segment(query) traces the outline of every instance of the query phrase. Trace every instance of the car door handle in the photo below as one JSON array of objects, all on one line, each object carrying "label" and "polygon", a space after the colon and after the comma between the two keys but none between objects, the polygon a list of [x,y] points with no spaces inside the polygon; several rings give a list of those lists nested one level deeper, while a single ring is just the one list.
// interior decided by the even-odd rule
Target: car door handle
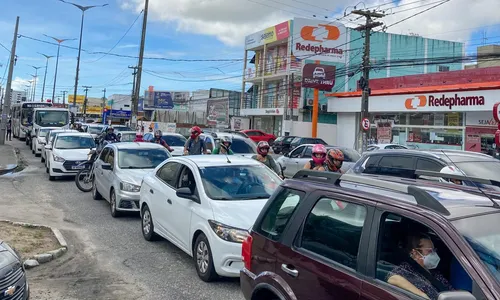
[{"label": "car door handle", "polygon": [[148,191],[152,194],[154,194],[154,193],[153,189],[151,189]]},{"label": "car door handle", "polygon": [[290,268],[289,265],[285,264],[282,264],[281,267],[282,271],[283,271],[293,277],[297,277],[299,272],[298,271],[298,270]]},{"label": "car door handle", "polygon": [[172,203],[171,199],[167,199],[167,203],[169,204],[173,204]]}]

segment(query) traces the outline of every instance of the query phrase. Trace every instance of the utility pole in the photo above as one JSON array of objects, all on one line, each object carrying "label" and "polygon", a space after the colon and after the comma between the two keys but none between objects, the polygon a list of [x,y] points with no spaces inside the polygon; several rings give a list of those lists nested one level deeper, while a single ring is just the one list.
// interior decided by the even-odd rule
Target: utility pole
[{"label": "utility pole", "polygon": [[32,66],[35,70],[34,81],[33,93],[32,97],[34,102],[36,99],[36,90],[38,74],[38,69],[43,68],[41,67]]},{"label": "utility pole", "polygon": [[12,80],[15,62],[16,55],[16,46],[18,33],[19,21],[19,16],[17,16],[16,21],[12,46],[10,56],[10,62],[9,66],[7,82],[5,90],[5,100],[3,104],[3,108],[1,116],[0,133],[0,145],[4,145],[6,136],[6,128],[8,115],[10,114],[11,99],[12,89],[11,91],[12,84]]},{"label": "utility pole", "polygon": [[[65,104],[66,106],[66,102],[65,98],[66,100],[66,95],[67,91],[62,91],[63,95],[63,103],[64,107],[66,107]],[[53,99],[52,101],[54,101]]]},{"label": "utility pole", "polygon": [[105,88],[101,91],[103,91],[102,106],[102,110],[101,114],[103,121],[104,119],[104,114],[106,106],[106,88]]},{"label": "utility pole", "polygon": [[132,126],[136,126],[138,110],[138,103],[139,95],[141,87],[141,79],[143,63],[143,60],[145,44],[147,24],[148,12],[149,0],[145,0],[144,14],[143,18],[142,31],[140,48],[138,64],[137,69],[137,76],[133,95],[132,100],[132,121],[131,119]]},{"label": "utility pole", "polygon": [[[384,14],[373,11],[365,10],[353,10],[351,13],[366,17],[366,23],[354,29],[364,32],[365,37],[363,61],[363,76],[360,80],[359,83],[362,90],[361,113],[361,121],[365,118],[369,118],[368,106],[369,100],[369,96],[371,92],[369,85],[370,61],[370,44],[371,30],[376,27],[383,25],[383,22],[376,22],[371,18],[381,18],[385,16]],[[358,139],[361,138],[360,142],[361,146],[357,149],[361,149],[362,153],[366,151],[367,146],[368,142],[368,138],[367,131],[364,130],[360,123],[359,127],[360,129]],[[368,132],[371,131],[369,127]]]},{"label": "utility pole", "polygon": [[[133,86],[131,98],[132,102],[132,113],[134,110],[135,96],[136,86],[136,82],[138,70],[138,67],[136,66],[130,66],[127,68],[132,69],[133,69],[133,74],[132,72],[133,78]],[[136,115],[137,117],[137,114]]]},{"label": "utility pole", "polygon": [[83,105],[83,120],[85,123],[86,119],[86,113],[88,98],[87,99],[88,90],[93,87],[89,86],[82,86],[84,89],[85,93],[85,97]]}]

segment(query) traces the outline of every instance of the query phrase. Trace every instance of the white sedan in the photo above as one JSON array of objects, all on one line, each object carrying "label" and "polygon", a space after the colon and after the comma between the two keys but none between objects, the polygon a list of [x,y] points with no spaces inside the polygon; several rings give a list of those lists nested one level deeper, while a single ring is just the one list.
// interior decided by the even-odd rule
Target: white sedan
[{"label": "white sedan", "polygon": [[49,131],[54,130],[60,129],[60,127],[43,127],[36,130],[36,135],[33,139],[32,144],[32,153],[36,156],[41,156],[42,150],[46,143],[46,136]]},{"label": "white sedan", "polygon": [[271,170],[256,160],[234,155],[228,157],[221,155],[197,155],[170,158],[144,177],[140,191],[140,201],[143,238],[151,242],[157,234],[171,242],[193,258],[198,275],[204,281],[212,281],[219,276],[238,277],[243,264],[241,257],[241,245],[258,215],[270,196],[281,183],[281,179]]}]

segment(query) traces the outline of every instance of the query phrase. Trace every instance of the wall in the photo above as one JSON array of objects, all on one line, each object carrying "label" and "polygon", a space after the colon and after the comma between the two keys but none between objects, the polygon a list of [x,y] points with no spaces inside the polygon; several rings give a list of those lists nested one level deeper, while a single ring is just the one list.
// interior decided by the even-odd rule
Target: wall
[{"label": "wall", "polygon": [[[312,130],[312,122],[305,122],[293,121],[290,125],[290,121],[284,121],[284,128],[290,128],[290,135],[306,137],[310,137]],[[324,124],[318,123],[318,128],[317,137],[321,138],[329,144],[336,145],[337,137],[337,125],[329,124]]]},{"label": "wall", "polygon": [[356,119],[356,113],[338,113],[337,116],[338,120],[337,121],[337,136],[336,140],[334,144],[339,146],[351,148],[355,148],[356,138],[356,133],[358,130]]},{"label": "wall", "polygon": [[108,102],[112,100],[113,101],[113,105],[112,106],[113,110],[121,110],[130,111],[131,109],[131,96],[129,95],[115,94],[112,95],[108,97]]}]

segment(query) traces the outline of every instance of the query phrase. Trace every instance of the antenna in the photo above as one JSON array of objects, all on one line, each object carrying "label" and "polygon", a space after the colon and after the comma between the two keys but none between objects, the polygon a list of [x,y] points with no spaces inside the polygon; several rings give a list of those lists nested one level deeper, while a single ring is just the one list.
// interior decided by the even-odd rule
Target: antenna
[{"label": "antenna", "polygon": [[500,208],[500,206],[491,196],[484,192],[485,191],[478,186],[475,181],[471,180],[470,179],[455,163],[444,151],[445,150],[441,150],[441,151],[446,158],[462,173],[465,178],[469,179],[469,181],[473,183],[473,184],[481,193],[483,195],[487,198],[493,203],[493,207],[498,208]]}]

